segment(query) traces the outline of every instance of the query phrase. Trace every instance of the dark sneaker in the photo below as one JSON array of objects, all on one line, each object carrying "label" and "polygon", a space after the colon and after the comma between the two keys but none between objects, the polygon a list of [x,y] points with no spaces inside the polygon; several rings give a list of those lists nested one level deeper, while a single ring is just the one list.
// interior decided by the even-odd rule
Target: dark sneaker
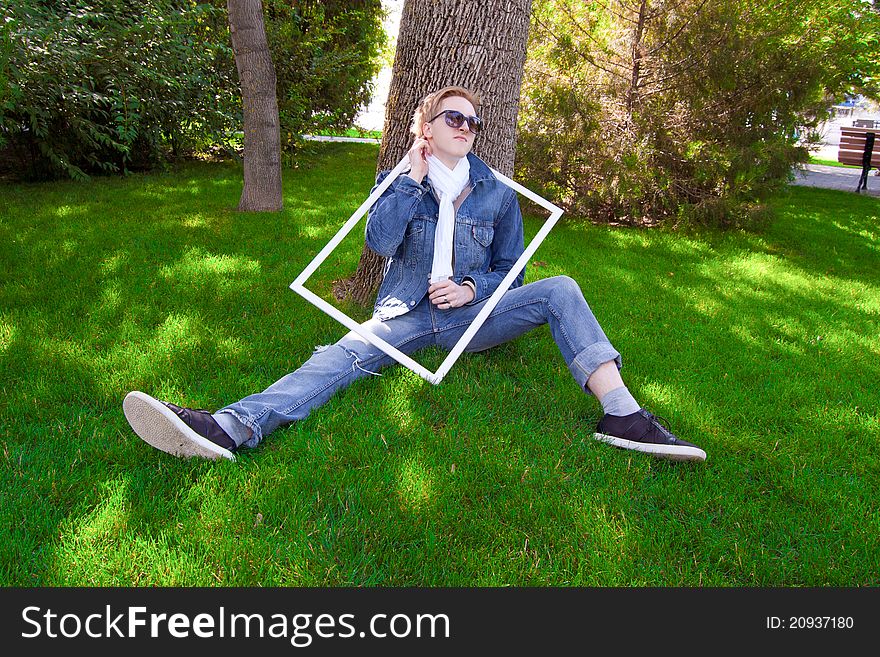
[{"label": "dark sneaker", "polygon": [[679,461],[706,461],[706,453],[695,445],[678,438],[665,427],[657,417],[642,408],[635,413],[625,416],[604,415],[598,424],[594,437],[617,447],[649,453],[656,457]]},{"label": "dark sneaker", "polygon": [[123,403],[123,410],[127,420],[136,434],[150,445],[175,456],[186,457],[198,456],[209,459],[225,458],[231,460],[235,460],[233,453],[236,447],[235,443],[225,431],[220,427],[209,412],[180,407],[171,403],[161,401],[139,391],[133,391],[126,396]]}]

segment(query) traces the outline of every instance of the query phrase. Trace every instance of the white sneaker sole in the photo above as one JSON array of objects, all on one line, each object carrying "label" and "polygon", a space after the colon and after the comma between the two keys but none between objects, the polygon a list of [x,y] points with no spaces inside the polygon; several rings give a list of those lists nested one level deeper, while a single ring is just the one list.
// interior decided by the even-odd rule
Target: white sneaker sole
[{"label": "white sneaker sole", "polygon": [[233,453],[196,433],[171,410],[159,401],[144,393],[137,391],[133,391],[127,394],[123,402],[124,415],[135,433],[148,444],[164,452],[183,458],[198,457],[209,459],[223,458],[234,461],[235,457]]},{"label": "white sneaker sole", "polygon": [[647,453],[656,457],[676,461],[705,461],[707,457],[705,451],[697,447],[681,446],[638,442],[596,432],[594,438],[620,448]]}]

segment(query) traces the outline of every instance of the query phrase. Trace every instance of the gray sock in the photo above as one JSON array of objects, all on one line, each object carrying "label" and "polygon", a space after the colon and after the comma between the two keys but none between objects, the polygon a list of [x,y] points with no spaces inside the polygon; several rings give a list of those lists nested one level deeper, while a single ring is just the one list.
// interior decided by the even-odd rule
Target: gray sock
[{"label": "gray sock", "polygon": [[600,401],[604,412],[609,415],[620,416],[625,416],[637,412],[641,407],[629,391],[626,386],[622,386],[608,392]]},{"label": "gray sock", "polygon": [[252,431],[247,427],[236,419],[232,414],[219,412],[212,415],[220,426],[230,437],[235,443],[237,448],[252,437]]}]

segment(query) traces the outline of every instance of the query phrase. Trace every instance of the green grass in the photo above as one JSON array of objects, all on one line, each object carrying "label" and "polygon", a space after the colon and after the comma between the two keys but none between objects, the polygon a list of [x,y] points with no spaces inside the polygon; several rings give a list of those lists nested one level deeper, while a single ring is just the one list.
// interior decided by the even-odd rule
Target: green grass
[{"label": "green grass", "polygon": [[861,167],[845,164],[842,163],[835,159],[826,159],[814,157],[810,156],[810,164],[817,164],[822,165],[839,167],[846,168],[855,168],[860,169]]},{"label": "green grass", "polygon": [[[329,143],[284,177],[286,210],[278,214],[237,215],[241,173],[231,164],[195,164],[164,174],[37,185],[3,185],[0,196],[0,308],[2,541],[0,584],[7,586],[105,585],[306,586],[366,585],[759,586],[880,585],[880,418],[878,412],[880,369],[880,200],[853,194],[796,187],[774,201],[778,218],[761,233],[671,232],[598,227],[572,219],[557,226],[537,253],[526,280],[561,274],[575,277],[623,359],[625,381],[640,400],[709,453],[705,464],[674,464],[608,447],[590,439],[601,408],[574,385],[546,327],[491,351],[462,357],[440,386],[432,386],[400,366],[356,383],[302,422],[278,431],[234,462],[180,461],[150,448],[130,431],[121,412],[122,397],[133,388],[188,406],[212,409],[263,388],[346,331],[286,287],[365,197],[372,183],[377,147]],[[361,244],[357,228],[309,283],[326,296],[332,281],[354,269]],[[418,358],[433,370],[444,355],[428,351]],[[542,219],[528,218],[527,233],[535,234]]]},{"label": "green grass", "polygon": [[343,131],[323,130],[318,130],[315,134],[323,136],[346,137],[381,139],[382,135],[382,131],[372,130],[368,130],[356,127],[354,127]]}]

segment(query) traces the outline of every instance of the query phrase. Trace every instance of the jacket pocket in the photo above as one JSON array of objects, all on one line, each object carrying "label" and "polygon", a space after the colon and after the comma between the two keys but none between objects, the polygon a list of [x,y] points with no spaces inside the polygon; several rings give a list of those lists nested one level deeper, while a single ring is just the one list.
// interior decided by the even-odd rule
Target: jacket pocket
[{"label": "jacket pocket", "polygon": [[470,272],[478,272],[485,273],[484,268],[488,263],[490,259],[489,255],[494,234],[494,228],[490,225],[471,225],[471,233],[472,239],[467,246],[469,269]]},{"label": "jacket pocket", "polygon": [[407,226],[404,237],[402,258],[404,263],[410,267],[415,267],[423,250],[426,219],[419,217],[414,217]]},{"label": "jacket pocket", "polygon": [[480,245],[485,248],[487,248],[491,245],[494,234],[494,228],[491,226],[473,226],[472,228],[474,240]]}]

